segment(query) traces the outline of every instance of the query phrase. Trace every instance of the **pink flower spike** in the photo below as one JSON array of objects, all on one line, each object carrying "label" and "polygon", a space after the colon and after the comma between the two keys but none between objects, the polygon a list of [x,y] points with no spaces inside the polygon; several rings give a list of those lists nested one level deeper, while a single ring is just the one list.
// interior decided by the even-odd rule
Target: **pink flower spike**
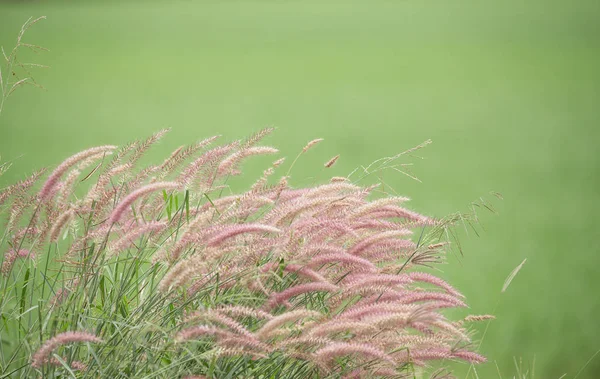
[{"label": "pink flower spike", "polygon": [[85,342],[100,343],[104,342],[93,334],[85,332],[78,332],[72,331],[58,334],[44,343],[33,356],[31,366],[35,368],[41,368],[44,363],[48,362],[50,354],[57,348],[63,345],[75,342]]},{"label": "pink flower spike", "polygon": [[421,272],[412,272],[406,275],[411,279],[418,282],[424,282],[432,284],[439,287],[443,289],[450,294],[459,297],[464,298],[465,296],[455,289],[449,284],[445,281],[433,275],[427,273]]},{"label": "pink flower spike", "polygon": [[[300,275],[310,279],[316,282],[326,282],[327,280],[320,274],[304,266],[295,264],[288,264],[284,267],[283,271],[287,272],[296,273]],[[272,262],[262,267],[262,271],[265,272],[275,270],[280,267],[278,263]]]},{"label": "pink flower spike", "polygon": [[351,248],[348,252],[353,255],[356,255],[370,246],[384,240],[392,239],[396,239],[399,237],[406,236],[407,234],[406,230],[392,230],[390,231],[386,231],[375,234],[368,237],[359,242]]},{"label": "pink flower spike", "polygon": [[132,192],[123,199],[115,208],[109,218],[109,224],[115,223],[119,221],[125,212],[131,205],[136,200],[146,195],[156,191],[171,189],[177,189],[180,185],[175,182],[158,182],[156,183],[150,184],[140,188]]},{"label": "pink flower spike", "polygon": [[344,252],[339,253],[325,254],[318,255],[312,258],[309,262],[309,267],[316,267],[325,264],[330,264],[341,263],[341,264],[357,266],[367,270],[368,271],[373,272],[377,270],[377,267],[370,261],[366,259],[349,254]]},{"label": "pink flower spike", "polygon": [[304,293],[320,291],[333,292],[338,290],[338,287],[332,284],[324,282],[314,282],[310,283],[302,284],[287,288],[287,289],[281,292],[272,294],[269,301],[266,305],[266,309],[272,309],[293,297]]},{"label": "pink flower spike", "polygon": [[465,360],[471,363],[483,363],[487,361],[487,359],[481,355],[478,354],[473,352],[467,351],[458,351],[451,353],[453,357]]},{"label": "pink flower spike", "polygon": [[175,342],[182,342],[192,340],[202,336],[223,337],[230,337],[234,336],[234,334],[220,328],[212,326],[201,325],[181,330],[175,337]]},{"label": "pink flower spike", "polygon": [[122,237],[114,242],[109,246],[107,250],[112,254],[117,254],[127,248],[137,239],[143,235],[147,233],[154,233],[158,232],[162,230],[167,226],[166,222],[158,222],[154,221],[137,227],[133,229],[128,232]]},{"label": "pink flower spike", "polygon": [[64,173],[77,164],[82,161],[93,156],[103,153],[107,153],[117,148],[118,147],[108,145],[106,146],[101,146],[88,149],[78,153],[72,156],[60,164],[52,173],[44,184],[38,195],[39,199],[43,201],[49,199],[55,192],[54,190],[60,179]]},{"label": "pink flower spike", "polygon": [[220,244],[226,240],[240,234],[249,233],[264,233],[268,232],[273,233],[279,233],[282,231],[275,227],[267,225],[259,224],[240,224],[238,225],[233,225],[229,226],[223,231],[208,241],[207,246],[216,246]]},{"label": "pink flower spike", "polygon": [[391,364],[394,365],[394,361],[384,352],[371,345],[362,343],[334,342],[316,351],[315,356],[322,361],[328,361],[336,357],[354,354],[373,357]]},{"label": "pink flower spike", "polygon": [[4,254],[4,259],[1,270],[2,274],[7,276],[17,258],[27,259],[25,258],[35,259],[35,253],[29,250],[25,249],[21,249],[17,251],[10,249]]}]

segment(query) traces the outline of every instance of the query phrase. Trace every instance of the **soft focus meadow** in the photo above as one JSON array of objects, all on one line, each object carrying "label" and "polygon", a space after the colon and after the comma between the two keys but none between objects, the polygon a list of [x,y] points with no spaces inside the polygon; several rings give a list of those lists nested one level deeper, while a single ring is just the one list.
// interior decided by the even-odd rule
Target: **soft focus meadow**
[{"label": "soft focus meadow", "polygon": [[[221,133],[224,143],[246,137],[266,126],[278,127],[263,143],[277,147],[290,164],[309,139],[326,139],[295,163],[289,183],[295,188],[327,183],[331,176],[343,176],[381,157],[392,156],[430,139],[434,143],[400,160],[419,181],[392,169],[375,174],[385,192],[410,197],[409,208],[429,217],[442,217],[456,211],[468,212],[481,197],[497,211],[478,210],[479,227],[457,229],[460,248],[454,246],[438,274],[464,294],[471,309],[447,313],[455,320],[468,314],[494,314],[497,318],[488,327],[479,351],[490,361],[475,367],[480,378],[521,376],[541,378],[596,378],[600,373],[600,360],[593,355],[600,349],[597,300],[599,256],[594,220],[599,211],[598,107],[600,96],[600,4],[596,1],[533,1],[524,3],[511,0],[502,2],[483,1],[265,2],[244,1],[210,2],[100,2],[0,2],[0,45],[10,48],[22,23],[32,16],[48,16],[29,31],[25,40],[49,48],[49,52],[23,54],[23,60],[48,65],[48,69],[31,69],[44,90],[23,86],[8,99],[0,116],[0,157],[13,165],[0,179],[3,188],[47,165],[52,170],[66,158],[91,146],[124,145],[168,127],[173,129],[141,159],[141,164],[160,164],[175,148]],[[258,156],[243,166],[244,175],[227,182],[234,191],[246,190],[275,159]],[[506,292],[500,293],[505,279],[527,257],[527,261]],[[476,377],[467,363],[452,365],[458,377]],[[488,323],[480,323],[474,338],[477,346]],[[322,164],[339,153],[340,159],[328,170]],[[504,199],[499,201],[490,191],[501,193]]]}]

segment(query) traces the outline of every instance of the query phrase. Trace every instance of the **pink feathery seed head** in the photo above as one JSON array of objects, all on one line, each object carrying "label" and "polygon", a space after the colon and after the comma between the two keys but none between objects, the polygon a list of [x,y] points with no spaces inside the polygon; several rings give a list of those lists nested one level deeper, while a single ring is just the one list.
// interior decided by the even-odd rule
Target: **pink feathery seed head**
[{"label": "pink feathery seed head", "polygon": [[341,156],[338,154],[325,163],[324,166],[325,168],[329,168],[333,166],[339,158]]},{"label": "pink feathery seed head", "polygon": [[62,213],[56,220],[52,226],[50,230],[50,242],[55,242],[59,240],[61,230],[63,229],[66,224],[70,222],[74,214],[73,209],[69,209]]},{"label": "pink feathery seed head", "polygon": [[27,192],[30,187],[33,186],[46,170],[46,167],[35,172],[27,178],[16,183],[1,190],[0,191],[0,206],[9,198],[17,193],[23,193]]},{"label": "pink feathery seed head", "polygon": [[234,153],[222,161],[218,168],[218,173],[220,176],[228,174],[235,170],[236,166],[245,158],[256,155],[275,154],[280,150],[271,147],[263,146],[254,146],[250,147],[244,148]]},{"label": "pink feathery seed head", "polygon": [[228,226],[221,232],[212,238],[207,242],[207,247],[216,246],[220,244],[226,240],[236,236],[240,234],[249,233],[281,233],[281,229],[269,225],[257,224],[239,224],[235,225]]},{"label": "pink feathery seed head", "polygon": [[330,292],[334,292],[338,290],[338,287],[330,283],[324,282],[313,282],[311,283],[302,284],[291,287],[281,292],[272,294],[268,302],[265,306],[267,310],[274,308],[284,302],[293,297],[304,293],[320,291]]},{"label": "pink feathery seed head", "polygon": [[463,341],[470,342],[470,338],[466,333],[464,329],[459,326],[453,324],[453,323],[449,322],[442,316],[438,314],[437,319],[429,320],[422,322],[429,327],[436,327],[441,330],[445,332],[453,335]]},{"label": "pink feathery seed head", "polygon": [[134,201],[150,193],[162,190],[176,189],[180,187],[180,184],[175,182],[159,182],[150,184],[140,188],[132,192],[123,199],[115,208],[111,214],[109,218],[109,224],[112,224],[118,222],[126,211],[130,208]]},{"label": "pink feathery seed head", "polygon": [[161,170],[163,169],[176,159],[176,158],[185,147],[185,145],[182,145],[173,151],[169,157],[161,164],[160,168]]},{"label": "pink feathery seed head", "polygon": [[[317,272],[312,270],[306,266],[295,264],[287,264],[283,269],[284,272],[296,273],[309,279],[316,282],[325,282],[328,280]],[[280,266],[280,264],[275,262],[271,262],[263,266],[261,269],[262,272],[265,272],[277,270]]]},{"label": "pink feathery seed head", "polygon": [[245,317],[247,316],[259,319],[264,319],[269,320],[274,317],[270,314],[261,310],[245,306],[232,305],[223,306],[214,310],[216,311],[232,315]]},{"label": "pink feathery seed head", "polygon": [[35,259],[35,254],[33,251],[26,249],[21,249],[17,250],[10,248],[5,254],[3,263],[1,269],[2,274],[7,275],[10,271],[15,262],[17,258],[26,259]]},{"label": "pink feathery seed head", "polygon": [[324,140],[322,138],[318,138],[313,140],[312,140],[308,142],[304,148],[302,150],[303,154],[304,153],[312,147],[322,141]]},{"label": "pink feathery seed head", "polygon": [[467,351],[457,351],[452,353],[452,357],[453,357],[465,360],[471,363],[483,363],[487,361],[487,359],[483,356],[479,354],[473,352]]},{"label": "pink feathery seed head", "polygon": [[317,360],[322,361],[328,361],[336,357],[354,354],[367,358],[375,358],[388,363],[394,365],[393,359],[383,351],[370,344],[362,343],[334,342],[318,350],[314,353]]},{"label": "pink feathery seed head", "polygon": [[350,195],[353,193],[356,193],[360,191],[361,187],[346,181],[341,182],[337,182],[320,185],[313,188],[308,189],[304,196],[311,198],[326,196],[339,195],[345,195],[345,199],[349,200],[350,199],[354,200],[353,204],[357,204],[362,203],[362,200],[357,199]]},{"label": "pink feathery seed head", "polygon": [[331,184],[332,183],[347,182],[350,180],[348,178],[344,177],[335,176],[330,179]]},{"label": "pink feathery seed head", "polygon": [[433,223],[433,221],[428,217],[402,207],[397,206],[393,205],[386,205],[374,210],[370,213],[370,217],[387,218],[400,218],[419,223],[426,225]]},{"label": "pink feathery seed head", "polygon": [[263,353],[267,353],[271,351],[271,347],[255,338],[242,335],[237,335],[233,336],[219,339],[218,345],[225,348],[236,348],[249,349],[249,351],[255,351]]},{"label": "pink feathery seed head", "polygon": [[410,279],[403,275],[384,274],[358,273],[360,274],[348,275],[345,279],[343,283],[344,287],[358,287],[362,286],[383,285],[393,286],[402,285],[408,284],[414,282]]},{"label": "pink feathery seed head", "polygon": [[281,158],[277,160],[272,163],[273,168],[277,168],[278,167],[285,162],[286,158],[284,157],[282,158]]},{"label": "pink feathery seed head", "polygon": [[196,280],[190,285],[186,291],[188,297],[190,298],[194,297],[203,286],[212,279],[212,276],[207,275],[202,278]]},{"label": "pink feathery seed head", "polygon": [[327,236],[338,233],[343,235],[346,234],[351,236],[357,238],[358,234],[353,229],[346,221],[333,218],[327,218],[313,219],[309,217],[291,225],[293,228],[309,237],[314,237],[318,234],[324,234]]},{"label": "pink feathery seed head", "polygon": [[201,325],[184,329],[177,333],[174,339],[176,343],[177,342],[182,342],[196,339],[201,336],[222,337],[232,336],[233,334],[222,329],[214,326]]},{"label": "pink feathery seed head", "polygon": [[188,165],[188,167],[182,172],[177,180],[187,186],[191,185],[199,172],[204,168],[212,163],[213,164],[219,161],[234,148],[238,144],[227,144],[229,145],[219,146],[207,151]]},{"label": "pink feathery seed head", "polygon": [[118,147],[109,145],[105,146],[101,146],[88,149],[74,155],[62,162],[52,173],[42,187],[38,195],[39,199],[43,201],[48,200],[54,192],[53,190],[58,183],[63,174],[78,163],[92,156],[98,155],[102,153],[107,153],[117,148]]},{"label": "pink feathery seed head", "polygon": [[107,250],[113,254],[117,254],[123,250],[127,248],[138,238],[145,234],[150,233],[155,233],[161,231],[167,227],[167,223],[165,222],[151,221],[151,222],[144,224],[134,228],[129,231],[123,236],[110,245]]},{"label": "pink feathery seed head", "polygon": [[354,230],[368,229],[377,230],[400,230],[404,232],[406,236],[414,234],[413,232],[402,224],[396,222],[384,220],[376,219],[359,219],[361,220],[351,223]]},{"label": "pink feathery seed head", "polygon": [[[69,367],[73,370],[81,371],[85,371],[87,370],[87,366],[82,362],[78,361],[72,361]],[[48,360],[48,364],[55,366],[62,366],[62,363],[57,359],[53,357]],[[63,361],[67,362],[67,359],[63,357]]]},{"label": "pink feathery seed head", "polygon": [[353,334],[363,334],[366,332],[375,333],[379,331],[378,328],[370,323],[348,320],[350,321],[344,321],[336,319],[325,323],[317,324],[309,330],[307,332],[308,335],[315,336],[325,336],[342,332],[349,332]]},{"label": "pink feathery seed head", "polygon": [[321,243],[323,244],[310,244],[304,247],[303,255],[316,256],[322,254],[328,253],[335,254],[347,254],[345,249],[343,247],[337,246],[331,244],[327,244]]},{"label": "pink feathery seed head", "polygon": [[53,351],[60,346],[75,342],[84,342],[101,343],[104,341],[93,334],[85,332],[80,332],[72,331],[58,334],[44,343],[33,356],[31,366],[35,368],[41,368],[43,364],[47,362],[52,352]]},{"label": "pink feathery seed head", "polygon": [[445,349],[413,349],[407,354],[407,350],[403,350],[399,353],[406,357],[403,358],[398,359],[405,362],[411,361],[415,362],[416,361],[441,360],[451,359],[452,356],[449,350]]},{"label": "pink feathery seed head", "polygon": [[439,305],[447,305],[451,304],[457,307],[467,307],[467,305],[462,301],[454,296],[445,293],[424,291],[413,291],[402,297],[401,296],[401,301],[408,304],[416,302],[425,301],[439,301],[445,303]]},{"label": "pink feathery seed head", "polygon": [[290,322],[295,322],[302,319],[313,318],[318,318],[323,317],[321,313],[304,309],[297,309],[299,310],[289,311],[277,316],[273,317],[266,323],[256,332],[256,336],[262,340],[269,338],[271,332],[283,325]]},{"label": "pink feathery seed head", "polygon": [[351,214],[351,218],[357,218],[368,214],[372,212],[383,208],[390,205],[394,205],[405,202],[411,200],[406,197],[397,196],[395,197],[387,197],[375,200],[367,203],[355,209]]},{"label": "pink feathery seed head", "polygon": [[203,312],[198,314],[200,318],[205,318],[215,323],[223,325],[227,327],[238,334],[253,339],[255,338],[254,335],[241,324],[228,316],[222,314],[222,313],[214,311]]},{"label": "pink feathery seed head", "polygon": [[496,318],[495,316],[491,315],[469,315],[464,318],[465,323],[466,322],[477,322],[481,321],[492,320]]},{"label": "pink feathery seed head", "polygon": [[[414,311],[417,307],[414,305],[409,305],[391,301],[377,301],[370,304],[357,304],[352,306],[336,317],[339,319],[353,319],[358,320],[382,314],[405,314]],[[379,298],[379,295],[375,298]]]},{"label": "pink feathery seed head", "polygon": [[427,283],[432,284],[443,289],[450,294],[462,298],[466,297],[455,289],[449,284],[445,281],[435,276],[428,273],[420,272],[412,272],[407,274],[408,277],[414,281]]},{"label": "pink feathery seed head", "polygon": [[278,200],[283,203],[286,203],[299,198],[309,192],[309,189],[305,188],[297,189],[293,189],[285,188],[279,195]]},{"label": "pink feathery seed head", "polygon": [[373,245],[381,241],[389,240],[394,239],[398,239],[398,237],[402,237],[407,235],[405,230],[399,229],[401,230],[396,230],[386,231],[374,234],[365,238],[357,243],[349,249],[348,253],[354,255],[360,254],[364,250]]},{"label": "pink feathery seed head", "polygon": [[343,252],[339,252],[340,253],[320,254],[312,257],[308,263],[309,267],[317,267],[326,264],[334,264],[351,265],[355,267],[360,270],[364,270],[370,272],[374,272],[378,269],[372,262],[366,259],[359,257]]},{"label": "pink feathery seed head", "polygon": [[16,231],[12,238],[16,245],[16,241],[19,241],[27,237],[31,237],[36,235],[40,233],[40,229],[34,226],[27,226],[29,227],[22,228]]}]

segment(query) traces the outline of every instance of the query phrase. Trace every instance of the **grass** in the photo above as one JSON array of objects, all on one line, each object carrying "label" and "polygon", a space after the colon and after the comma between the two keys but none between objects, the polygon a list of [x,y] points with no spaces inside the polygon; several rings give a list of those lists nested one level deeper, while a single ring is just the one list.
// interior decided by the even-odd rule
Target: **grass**
[{"label": "grass", "polygon": [[[220,132],[230,139],[271,124],[280,127],[270,141],[291,157],[310,138],[323,137],[327,140],[295,168],[295,178],[319,176],[311,169],[340,153],[334,171],[343,176],[358,166],[432,138],[434,144],[421,152],[413,170],[424,183],[391,174],[382,177],[390,186],[414,199],[411,206],[428,214],[442,215],[463,207],[491,190],[501,192],[506,200],[496,206],[500,216],[482,216],[486,230],[479,239],[472,234],[461,238],[464,256],[455,256],[443,274],[468,296],[473,313],[490,313],[499,300],[498,319],[491,324],[481,350],[497,362],[502,373],[514,371],[513,356],[536,362],[537,377],[574,377],[598,349],[597,303],[592,299],[600,283],[595,272],[599,262],[594,221],[598,212],[598,114],[600,9],[595,1],[569,2],[415,2],[270,2],[69,3],[1,3],[0,8],[0,44],[11,47],[20,25],[30,16],[45,15],[49,18],[31,30],[28,39],[51,50],[35,59],[52,67],[35,77],[48,91],[22,90],[8,100],[0,120],[0,153],[4,159],[15,159],[12,169],[2,177],[4,185],[42,165],[55,165],[66,155],[96,144],[121,144],[169,125],[175,130],[155,151],[162,156],[183,142]],[[527,263],[506,293],[499,295],[505,277],[526,257]],[[600,361],[592,360],[578,378],[593,378],[600,369]],[[497,377],[495,363],[477,368],[479,377]]]}]

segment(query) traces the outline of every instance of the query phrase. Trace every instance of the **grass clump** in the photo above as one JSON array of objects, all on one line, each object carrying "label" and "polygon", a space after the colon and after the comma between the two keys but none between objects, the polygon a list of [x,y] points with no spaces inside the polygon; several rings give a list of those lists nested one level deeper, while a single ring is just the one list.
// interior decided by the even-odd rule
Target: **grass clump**
[{"label": "grass clump", "polygon": [[[347,177],[333,177],[329,183],[292,189],[286,175],[273,179],[284,160],[278,158],[246,192],[232,193],[227,185],[228,177],[241,174],[242,162],[250,156],[278,153],[275,148],[258,145],[272,130],[268,128],[248,138],[214,147],[216,136],[179,148],[160,164],[141,166],[138,161],[167,131],[123,146],[93,147],[66,159],[40,183],[44,170],[0,191],[0,202],[5,220],[0,242],[3,253],[0,287],[1,335],[0,364],[3,375],[74,377],[177,377],[181,376],[228,377],[413,377],[422,375],[433,364],[455,360],[478,363],[486,359],[472,350],[468,323],[490,319],[476,314],[461,320],[449,320],[444,309],[467,307],[462,293],[427,270],[442,261],[451,225],[466,220],[458,214],[442,220],[425,216],[404,207],[407,197],[378,195],[377,185],[363,186],[358,183],[377,170],[400,167],[394,161],[402,155],[379,161]],[[311,141],[301,153],[305,153],[315,142]],[[438,369],[431,377],[441,377]]]}]

